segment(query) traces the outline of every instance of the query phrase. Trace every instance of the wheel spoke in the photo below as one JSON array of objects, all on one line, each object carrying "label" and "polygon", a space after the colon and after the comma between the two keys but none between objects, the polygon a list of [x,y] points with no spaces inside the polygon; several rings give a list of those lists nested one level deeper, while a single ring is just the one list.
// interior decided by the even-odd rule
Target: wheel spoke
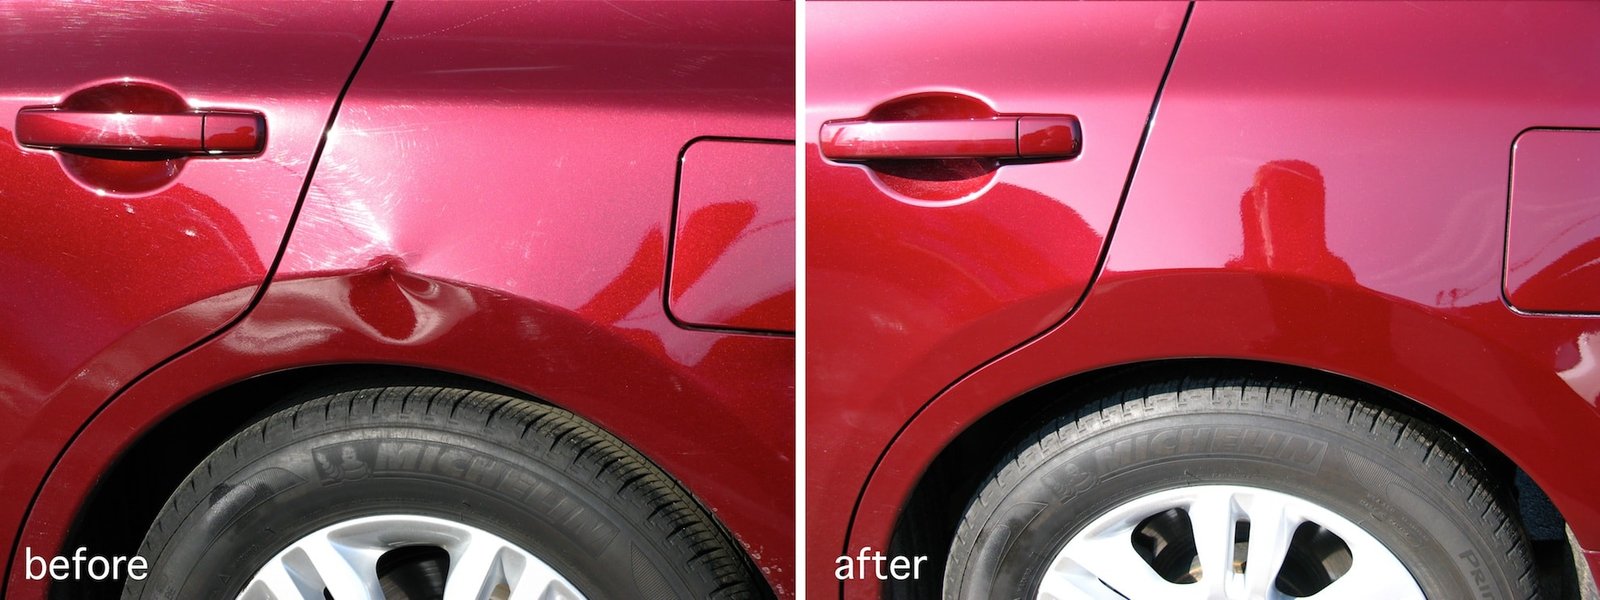
[{"label": "wheel spoke", "polygon": [[451,564],[447,576],[444,600],[474,600],[485,597],[498,585],[506,582],[501,562],[501,552],[502,546],[482,540],[475,535],[462,546],[447,549],[451,556]]},{"label": "wheel spoke", "polygon": [[299,600],[322,595],[320,589],[312,589],[296,579],[288,570],[284,561],[272,561],[265,566],[239,596],[237,600]]},{"label": "wheel spoke", "polygon": [[377,578],[376,563],[381,551],[344,546],[324,533],[310,536],[300,544],[321,582],[335,600],[383,600],[383,594]]},{"label": "wheel spoke", "polygon": [[555,571],[547,565],[538,561],[528,561],[516,556],[505,556],[501,562],[511,589],[509,600],[578,600],[583,597]]},{"label": "wheel spoke", "polygon": [[1264,494],[1253,496],[1245,506],[1245,514],[1249,517],[1250,527],[1248,542],[1247,561],[1244,566],[1243,596],[1250,600],[1274,600],[1284,596],[1276,590],[1275,584],[1279,571],[1286,557],[1294,531],[1304,521],[1286,512],[1284,497]]},{"label": "wheel spoke", "polygon": [[1200,494],[1189,507],[1189,515],[1201,569],[1201,584],[1205,589],[1207,598],[1214,600],[1226,600],[1230,581],[1233,576],[1234,538],[1236,515],[1232,493],[1219,489],[1209,489]]},{"label": "wheel spoke", "polygon": [[1132,527],[1120,527],[1101,535],[1073,540],[1064,550],[1061,557],[1052,565],[1050,577],[1045,580],[1051,585],[1050,592],[1055,598],[1074,598],[1083,596],[1115,598],[1119,596],[1102,594],[1109,588],[1129,598],[1174,598],[1191,595],[1196,586],[1176,584],[1163,579],[1132,547]]}]

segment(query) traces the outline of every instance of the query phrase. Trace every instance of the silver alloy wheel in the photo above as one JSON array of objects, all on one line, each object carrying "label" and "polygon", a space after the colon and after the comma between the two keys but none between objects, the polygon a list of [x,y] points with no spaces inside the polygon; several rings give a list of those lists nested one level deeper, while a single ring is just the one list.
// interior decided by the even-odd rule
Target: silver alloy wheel
[{"label": "silver alloy wheel", "polygon": [[[1270,600],[1297,597],[1279,590],[1278,577],[1291,563],[1304,572],[1307,564],[1313,569],[1334,565],[1315,591],[1303,597],[1321,600],[1384,598],[1400,600],[1425,598],[1416,581],[1396,556],[1360,526],[1309,501],[1275,491],[1232,485],[1203,485],[1152,493],[1114,508],[1077,533],[1053,559],[1039,586],[1038,600],[1080,598],[1141,600],[1145,599]],[[1182,575],[1158,572],[1151,558],[1154,546],[1180,554]],[[1318,556],[1297,533],[1304,523],[1324,541],[1318,548],[1343,545],[1337,556]],[[1180,533],[1163,537],[1157,545],[1136,546],[1137,539],[1149,540],[1149,527],[1158,522],[1179,523],[1166,529]],[[1183,539],[1181,514],[1187,514],[1188,540]]]},{"label": "silver alloy wheel", "polygon": [[385,596],[379,572],[379,559],[386,553],[400,548],[433,547],[448,553],[448,568],[444,578],[444,600],[583,600],[584,596],[564,577],[539,558],[496,535],[465,524],[431,517],[404,515],[380,515],[339,522],[301,538],[267,562],[240,594],[237,600],[324,600],[324,590],[335,600],[383,600]]}]

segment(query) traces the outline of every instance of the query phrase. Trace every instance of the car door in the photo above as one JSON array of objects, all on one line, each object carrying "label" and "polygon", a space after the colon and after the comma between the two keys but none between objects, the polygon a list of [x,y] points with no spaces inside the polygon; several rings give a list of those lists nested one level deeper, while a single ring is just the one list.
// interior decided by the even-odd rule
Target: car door
[{"label": "car door", "polygon": [[806,214],[808,430],[830,432],[807,442],[811,590],[835,589],[833,558],[841,554],[855,501],[877,458],[911,414],[962,375],[1063,319],[1085,291],[1107,240],[1185,15],[1184,4],[1099,5],[948,3],[920,6],[914,11],[879,3],[815,3],[807,6]]},{"label": "car door", "polygon": [[336,102],[386,9],[382,2],[303,4],[249,3],[128,5],[27,2],[0,5],[0,316],[0,521],[0,535],[10,540],[43,473],[76,429],[120,388],[154,365],[218,330],[245,311],[274,264]]}]

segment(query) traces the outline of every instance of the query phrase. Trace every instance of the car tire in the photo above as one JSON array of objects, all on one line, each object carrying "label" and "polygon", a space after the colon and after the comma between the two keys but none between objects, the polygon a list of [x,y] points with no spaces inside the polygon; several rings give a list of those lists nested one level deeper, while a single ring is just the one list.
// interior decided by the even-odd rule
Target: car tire
[{"label": "car tire", "polygon": [[[950,550],[944,580],[944,598],[1145,597],[1133,590],[1195,591],[1202,586],[1226,586],[1226,597],[1242,597],[1252,559],[1263,565],[1256,587],[1297,588],[1299,597],[1338,585],[1347,590],[1380,583],[1376,567],[1359,571],[1350,565],[1383,565],[1385,550],[1403,569],[1389,572],[1403,589],[1406,572],[1425,598],[1523,599],[1535,596],[1536,581],[1527,540],[1510,499],[1459,441],[1438,428],[1395,411],[1299,385],[1251,381],[1182,378],[1113,392],[1070,415],[1058,418],[1020,442],[989,477],[967,509]],[[1286,521],[1284,568],[1249,552],[1252,546],[1271,549],[1272,520],[1254,538],[1245,507],[1252,497],[1292,503],[1308,521]],[[1200,499],[1220,495],[1227,498],[1231,531],[1200,524]],[[1225,576],[1207,580],[1202,539],[1233,541],[1214,550]],[[1141,521],[1137,511],[1122,516],[1131,506],[1153,512]]]},{"label": "car tire", "polygon": [[[123,599],[237,598],[247,587],[256,588],[270,570],[291,564],[291,550],[327,531],[367,519],[443,526],[450,531],[470,531],[541,561],[587,598],[758,598],[764,594],[749,562],[718,524],[668,476],[621,441],[567,411],[506,395],[437,387],[390,387],[337,393],[285,409],[239,432],[198,466],[171,497],[143,541],[139,554],[150,560],[150,576],[125,586]],[[459,556],[423,550],[363,564],[385,590],[409,584],[408,597],[437,597]],[[323,583],[341,575],[294,572],[292,578],[305,596],[323,598]],[[383,541],[391,547],[424,544],[400,537]]]}]

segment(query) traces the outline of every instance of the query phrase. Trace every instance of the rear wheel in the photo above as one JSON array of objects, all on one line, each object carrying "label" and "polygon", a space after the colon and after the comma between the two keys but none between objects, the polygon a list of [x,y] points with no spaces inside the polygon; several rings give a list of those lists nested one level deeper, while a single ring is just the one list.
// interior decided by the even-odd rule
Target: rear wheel
[{"label": "rear wheel", "polygon": [[1534,595],[1534,576],[1524,533],[1505,497],[1487,485],[1487,473],[1456,440],[1436,428],[1392,411],[1309,389],[1273,384],[1184,380],[1123,392],[1053,423],[1023,441],[967,508],[947,563],[944,597],[1108,598],[1528,598]]},{"label": "rear wheel", "polygon": [[306,598],[310,599],[489,598],[760,598],[753,569],[723,530],[674,481],[620,441],[569,412],[517,398],[449,388],[397,387],[339,393],[286,409],[240,432],[204,461],[175,492],[146,537],[139,553],[151,561],[150,577],[127,584],[123,598]]}]

